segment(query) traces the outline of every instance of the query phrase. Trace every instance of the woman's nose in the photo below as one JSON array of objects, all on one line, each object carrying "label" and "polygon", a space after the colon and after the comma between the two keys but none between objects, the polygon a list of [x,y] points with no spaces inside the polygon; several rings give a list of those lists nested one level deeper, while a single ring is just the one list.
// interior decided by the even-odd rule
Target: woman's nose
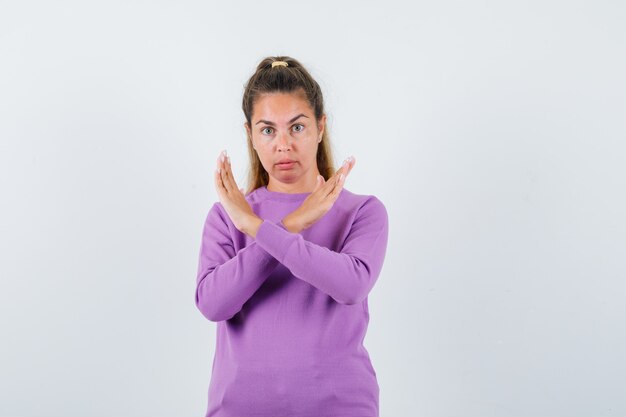
[{"label": "woman's nose", "polygon": [[291,139],[289,135],[285,133],[279,135],[278,140],[278,148],[284,150],[289,150],[291,146]]}]

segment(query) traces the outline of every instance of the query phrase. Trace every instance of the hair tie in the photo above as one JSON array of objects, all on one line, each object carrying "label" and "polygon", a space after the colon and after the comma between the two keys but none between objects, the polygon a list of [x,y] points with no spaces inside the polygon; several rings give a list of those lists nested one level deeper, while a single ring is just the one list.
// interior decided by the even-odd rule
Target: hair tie
[{"label": "hair tie", "polygon": [[285,61],[275,61],[273,62],[272,63],[272,68],[273,68],[280,65],[280,66],[284,66],[287,67],[288,65],[289,64]]}]

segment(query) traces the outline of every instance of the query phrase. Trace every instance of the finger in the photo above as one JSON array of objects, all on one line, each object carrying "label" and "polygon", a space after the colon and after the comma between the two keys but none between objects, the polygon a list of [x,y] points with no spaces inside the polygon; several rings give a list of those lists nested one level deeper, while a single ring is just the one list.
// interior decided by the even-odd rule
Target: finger
[{"label": "finger", "polygon": [[335,201],[338,196],[343,188],[343,186],[345,182],[346,175],[342,172],[338,177],[334,187],[331,192],[328,196],[332,201]]},{"label": "finger", "polygon": [[321,188],[320,194],[322,199],[326,200],[327,199],[334,201],[333,193],[338,183],[341,173],[340,169],[330,178],[326,182]]},{"label": "finger", "polygon": [[218,156],[218,158],[216,160],[216,169],[219,170],[223,168],[222,166],[221,159],[221,154],[222,156],[221,152]]},{"label": "finger", "polygon": [[349,157],[349,162],[348,169],[346,175],[346,176],[349,175],[349,174],[353,168],[356,162],[354,156],[350,156],[352,157]]},{"label": "finger", "polygon": [[332,191],[335,185],[341,171],[337,171],[336,173],[323,183],[320,187],[320,193],[322,197],[322,198],[326,198]]},{"label": "finger", "polygon": [[355,160],[353,156],[349,156],[351,157],[346,158],[342,167],[342,170],[344,174],[344,176],[347,176],[351,171],[355,163]]},{"label": "finger", "polygon": [[222,157],[226,151],[222,151],[218,157],[217,161],[216,178],[216,188],[220,194],[220,198],[223,200],[224,197],[228,191],[225,184],[225,168],[223,160],[222,162]]},{"label": "finger", "polygon": [[223,185],[221,174],[219,171],[222,169],[218,166],[214,172],[214,181],[216,189],[221,200],[223,201],[223,196],[226,191]]},{"label": "finger", "polygon": [[222,156],[223,157],[222,166],[223,166],[222,173],[222,178],[224,185],[225,189],[229,192],[231,192],[237,189],[236,184],[233,178],[231,167],[229,162],[229,158],[225,150]]},{"label": "finger", "polygon": [[217,163],[217,167],[220,172],[220,176],[222,174],[225,168],[222,159],[222,157],[224,153],[224,151],[222,151],[218,156],[216,163]]},{"label": "finger", "polygon": [[330,177],[326,183],[332,186],[329,187],[329,192],[333,192],[332,191],[335,186],[335,185],[339,180],[339,176],[343,173],[345,177],[346,168],[345,170],[346,165],[346,161],[343,161],[343,163],[339,169],[334,173],[332,177]]},{"label": "finger", "polygon": [[336,173],[333,177],[333,186],[328,196],[330,198],[334,201],[338,196],[342,189],[346,178],[349,173],[354,165],[355,161],[354,157],[347,157],[342,166]]},{"label": "finger", "polygon": [[232,170],[231,159],[228,155],[225,159],[226,168],[227,174],[227,178],[229,189],[230,191],[235,192],[238,190],[240,190],[235,179],[234,175]]},{"label": "finger", "polygon": [[341,167],[337,170],[333,176],[333,177],[337,177],[342,173],[346,174],[349,170],[350,160],[351,162],[351,157],[347,157],[342,163]]}]

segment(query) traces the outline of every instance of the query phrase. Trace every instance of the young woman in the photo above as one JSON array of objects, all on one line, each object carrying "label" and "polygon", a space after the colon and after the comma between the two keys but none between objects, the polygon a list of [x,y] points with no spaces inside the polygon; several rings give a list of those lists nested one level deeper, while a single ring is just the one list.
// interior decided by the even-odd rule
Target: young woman
[{"label": "young woman", "polygon": [[318,84],[297,60],[284,56],[264,58],[246,85],[243,102],[250,162],[249,189],[245,195],[233,178],[230,158],[224,152],[218,157],[214,180],[220,201],[213,204],[206,218],[200,248],[195,297],[196,306],[208,320],[217,322],[216,347],[208,393],[207,417],[379,417],[379,388],[375,372],[363,342],[369,320],[367,297],[382,269],[388,238],[388,217],[384,204],[373,195],[361,195],[350,192],[344,186],[345,179],[355,164],[354,158],[348,158],[337,172],[333,166],[322,93]]}]

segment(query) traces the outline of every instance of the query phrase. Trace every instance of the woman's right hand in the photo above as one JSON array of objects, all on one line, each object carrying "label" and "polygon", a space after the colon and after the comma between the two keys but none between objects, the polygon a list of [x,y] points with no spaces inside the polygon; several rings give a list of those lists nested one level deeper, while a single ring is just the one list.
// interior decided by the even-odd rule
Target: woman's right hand
[{"label": "woman's right hand", "polygon": [[283,225],[291,232],[297,233],[311,226],[316,222],[331,208],[341,192],[347,176],[355,165],[355,157],[349,157],[344,162],[341,168],[331,177],[326,182],[322,175],[318,175],[316,187],[297,209],[286,216],[282,221]]}]

